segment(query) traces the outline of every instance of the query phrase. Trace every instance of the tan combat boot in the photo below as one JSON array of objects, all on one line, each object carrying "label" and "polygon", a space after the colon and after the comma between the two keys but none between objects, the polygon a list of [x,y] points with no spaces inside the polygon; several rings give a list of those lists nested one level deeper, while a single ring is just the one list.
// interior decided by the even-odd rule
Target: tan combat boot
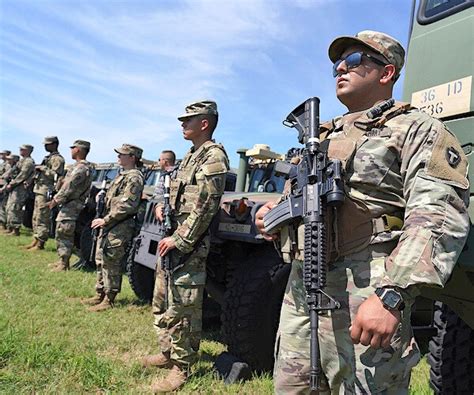
[{"label": "tan combat boot", "polygon": [[14,232],[13,228],[9,227],[5,227],[7,228],[2,232],[5,234],[9,234]]},{"label": "tan combat boot", "polygon": [[58,261],[56,266],[51,269],[52,272],[56,272],[67,271],[69,270],[69,259],[63,258],[59,261]]},{"label": "tan combat boot", "polygon": [[149,355],[141,359],[142,366],[147,368],[149,367],[168,368],[172,367],[171,361],[170,358],[170,353],[169,351],[167,352],[162,352],[158,354],[153,355]]},{"label": "tan combat boot", "polygon": [[165,378],[158,380],[152,384],[151,388],[153,393],[165,393],[174,391],[180,388],[186,381],[188,377],[187,369],[186,371],[178,365],[174,364]]},{"label": "tan combat boot", "polygon": [[99,304],[103,301],[105,297],[105,293],[103,292],[97,292],[95,296],[81,300],[81,303],[85,305],[94,306]]},{"label": "tan combat boot", "polygon": [[35,251],[44,250],[44,248],[45,242],[41,241],[42,240],[37,240],[37,244],[31,248],[28,249],[31,251]]},{"label": "tan combat boot", "polygon": [[88,308],[87,310],[91,312],[99,312],[103,311],[108,310],[114,307],[114,302],[116,295],[116,293],[107,293],[103,299],[100,303],[94,306]]},{"label": "tan combat boot", "polygon": [[33,241],[31,243],[24,247],[27,250],[31,249],[37,245],[39,241],[37,238],[33,238]]}]

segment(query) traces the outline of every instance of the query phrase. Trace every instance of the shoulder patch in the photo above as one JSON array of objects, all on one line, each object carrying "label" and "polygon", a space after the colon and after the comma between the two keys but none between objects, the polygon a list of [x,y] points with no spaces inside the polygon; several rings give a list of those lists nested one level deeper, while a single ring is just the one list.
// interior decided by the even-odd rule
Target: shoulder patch
[{"label": "shoulder patch", "polygon": [[469,188],[469,183],[466,176],[467,172],[468,162],[460,145],[456,137],[447,130],[443,128],[440,128],[439,133],[434,144],[431,158],[427,164],[426,171],[428,175],[448,182],[465,189]]},{"label": "shoulder patch", "polygon": [[228,170],[226,164],[223,162],[214,162],[216,163],[208,164],[203,166],[203,173],[207,176],[217,175],[220,174],[227,173]]}]

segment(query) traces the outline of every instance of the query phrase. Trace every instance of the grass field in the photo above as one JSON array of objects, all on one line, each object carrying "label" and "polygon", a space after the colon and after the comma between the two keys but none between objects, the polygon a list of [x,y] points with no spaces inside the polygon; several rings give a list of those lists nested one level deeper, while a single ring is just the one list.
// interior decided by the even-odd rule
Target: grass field
[{"label": "grass field", "polygon": [[[150,307],[138,303],[126,279],[115,309],[101,313],[89,313],[80,302],[80,298],[92,296],[96,274],[79,271],[51,273],[46,265],[57,260],[53,241],[48,241],[45,251],[32,253],[20,248],[30,242],[29,232],[23,229],[20,237],[0,235],[0,393],[147,393],[152,382],[165,372],[154,369],[143,370],[139,363],[141,356],[157,352]],[[212,369],[213,361],[225,348],[221,341],[219,330],[205,332],[201,348],[201,360],[193,369],[193,374],[182,390],[186,393],[271,394],[273,390],[271,376],[256,377],[245,383],[225,386]],[[410,389],[412,394],[431,394],[428,385],[428,366],[423,360],[415,370]]]}]

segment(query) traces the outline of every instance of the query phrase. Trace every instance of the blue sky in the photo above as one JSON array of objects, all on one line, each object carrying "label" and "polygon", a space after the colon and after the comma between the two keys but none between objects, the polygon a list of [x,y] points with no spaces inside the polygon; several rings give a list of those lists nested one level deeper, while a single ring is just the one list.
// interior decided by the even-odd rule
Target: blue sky
[{"label": "blue sky", "polygon": [[[204,98],[215,99],[219,105],[220,119],[214,138],[225,145],[233,166],[238,164],[236,149],[260,143],[269,144],[273,150],[283,153],[290,147],[298,145],[296,133],[280,124],[291,109],[310,96],[319,96],[321,100],[321,120],[328,119],[345,111],[336,98],[327,47],[336,36],[351,35],[366,29],[383,31],[397,38],[406,46],[412,0],[77,0],[0,0],[0,148],[17,152],[20,144],[29,143],[35,146],[33,156],[37,162],[46,154],[41,143],[44,136],[57,135],[61,141],[60,150],[71,163],[68,146],[76,139],[90,140],[93,145],[88,159],[97,162],[117,160],[113,148],[127,142],[142,146],[146,159],[156,159],[162,149],[173,149],[181,158],[191,145],[182,138],[180,124],[176,118],[189,102]],[[402,76],[395,91],[395,97],[401,99]]]}]

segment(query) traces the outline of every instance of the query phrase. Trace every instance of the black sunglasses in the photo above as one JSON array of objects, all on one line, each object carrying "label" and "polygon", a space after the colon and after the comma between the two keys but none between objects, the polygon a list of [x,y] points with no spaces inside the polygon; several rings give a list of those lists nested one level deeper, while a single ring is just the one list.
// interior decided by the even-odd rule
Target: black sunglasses
[{"label": "black sunglasses", "polygon": [[348,55],[344,58],[342,58],[336,61],[333,66],[333,77],[337,77],[340,73],[336,70],[343,61],[344,61],[348,70],[354,68],[358,67],[361,63],[363,57],[365,57],[374,63],[385,66],[388,64],[376,58],[371,55],[361,52],[355,52]]}]

